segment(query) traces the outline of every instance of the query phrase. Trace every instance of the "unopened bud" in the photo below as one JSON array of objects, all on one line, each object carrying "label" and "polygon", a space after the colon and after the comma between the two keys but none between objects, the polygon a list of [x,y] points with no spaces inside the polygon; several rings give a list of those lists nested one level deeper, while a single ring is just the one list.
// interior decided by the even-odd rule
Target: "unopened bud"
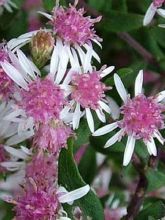
[{"label": "unopened bud", "polygon": [[31,43],[31,51],[34,63],[40,68],[43,67],[50,58],[51,53],[53,49],[54,43],[54,39],[51,33],[41,30],[34,36],[33,37]]}]

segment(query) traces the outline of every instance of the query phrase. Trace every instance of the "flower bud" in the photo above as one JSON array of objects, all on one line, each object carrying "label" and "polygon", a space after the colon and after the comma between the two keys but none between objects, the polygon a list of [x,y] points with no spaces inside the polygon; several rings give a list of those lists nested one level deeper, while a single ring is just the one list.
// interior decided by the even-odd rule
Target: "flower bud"
[{"label": "flower bud", "polygon": [[34,36],[33,37],[31,41],[31,51],[34,63],[40,68],[43,67],[50,58],[51,53],[53,48],[54,43],[54,39],[51,33],[41,30]]}]

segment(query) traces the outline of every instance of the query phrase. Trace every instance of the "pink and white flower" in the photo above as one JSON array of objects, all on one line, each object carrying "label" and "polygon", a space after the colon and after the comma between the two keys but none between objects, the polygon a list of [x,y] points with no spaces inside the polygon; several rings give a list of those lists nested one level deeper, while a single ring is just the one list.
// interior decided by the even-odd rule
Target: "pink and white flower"
[{"label": "pink and white flower", "polygon": [[82,68],[81,66],[77,67],[77,70],[70,70],[65,79],[63,83],[63,87],[67,90],[71,100],[70,103],[70,110],[67,106],[67,110],[73,112],[73,116],[72,121],[73,129],[77,129],[79,125],[80,119],[85,113],[87,119],[88,125],[92,133],[93,131],[94,133],[94,120],[91,111],[95,111],[99,119],[103,122],[105,122],[105,115],[103,111],[110,113],[110,108],[108,104],[107,103],[105,95],[105,91],[109,89],[102,81],[101,83],[101,79],[106,76],[114,70],[114,66],[111,66],[107,68],[105,67],[98,71],[93,67],[84,60]]},{"label": "pink and white flower", "polygon": [[120,96],[124,103],[121,109],[121,115],[123,115],[122,120],[113,123],[105,126],[97,130],[93,134],[93,136],[98,136],[103,135],[112,131],[116,129],[116,128],[120,128],[120,130],[106,142],[105,147],[109,147],[113,145],[113,144],[121,139],[123,135],[127,135],[128,137],[125,151],[124,156],[123,165],[126,166],[130,162],[134,149],[136,140],[142,140],[146,146],[150,155],[157,156],[157,150],[155,144],[154,138],[157,138],[160,143],[163,144],[164,140],[159,131],[159,130],[164,128],[164,118],[163,114],[164,108],[160,102],[165,98],[165,91],[160,92],[157,96],[146,97],[142,91],[143,75],[143,71],[140,71],[136,79],[135,84],[135,98],[131,99],[125,88],[120,78],[117,74],[114,75],[114,79],[116,88]]},{"label": "pink and white flower", "polygon": [[165,13],[163,9],[159,8],[164,4],[165,0],[152,0],[154,1],[150,4],[149,8],[148,8],[143,20],[143,25],[145,26],[149,24],[150,24],[155,14],[157,13],[164,17],[165,17]]}]

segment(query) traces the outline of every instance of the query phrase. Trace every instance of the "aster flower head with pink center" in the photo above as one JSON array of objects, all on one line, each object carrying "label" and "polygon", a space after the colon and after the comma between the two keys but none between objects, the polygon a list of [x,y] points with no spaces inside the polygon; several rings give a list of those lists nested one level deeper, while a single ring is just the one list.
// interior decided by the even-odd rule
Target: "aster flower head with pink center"
[{"label": "aster flower head with pink center", "polygon": [[135,96],[132,100],[127,93],[123,84],[120,78],[117,74],[114,75],[114,79],[116,88],[120,96],[124,102],[124,104],[121,108],[121,115],[123,115],[123,119],[121,120],[105,126],[101,128],[94,132],[93,136],[98,136],[103,135],[110,132],[118,127],[121,129],[116,134],[109,139],[105,145],[105,147],[109,147],[117,141],[121,140],[123,135],[127,135],[128,138],[124,155],[123,165],[127,166],[131,159],[134,149],[135,145],[135,141],[139,139],[142,140],[147,147],[149,154],[156,156],[157,154],[157,150],[155,144],[154,138],[157,138],[160,143],[163,144],[164,140],[159,131],[164,128],[164,120],[163,111],[165,110],[162,104],[160,103],[165,96],[165,91],[163,91],[156,96],[146,97],[142,92],[143,75],[143,71],[140,71],[136,79],[135,84]]},{"label": "aster flower head with pink center", "polygon": [[152,2],[147,10],[143,20],[143,25],[145,26],[149,24],[150,24],[156,13],[157,13],[162,16],[165,17],[165,10],[164,10],[160,8],[165,2],[165,0],[153,0],[153,2]]},{"label": "aster flower head with pink center", "polygon": [[76,9],[76,4],[79,2],[77,1],[76,0],[74,6],[70,5],[69,8],[63,8],[62,6],[58,7],[58,6],[54,8],[51,24],[53,25],[53,29],[56,34],[62,39],[66,42],[73,44],[77,44],[82,45],[86,43],[88,43],[93,40],[98,40],[98,41],[102,40],[96,35],[94,28],[94,23],[98,22],[101,20],[101,16],[95,19],[91,19],[89,16],[87,17],[84,16],[85,12],[83,8],[79,9]]},{"label": "aster flower head with pink center", "polygon": [[52,119],[52,118],[56,118],[59,119],[60,113],[62,109],[65,102],[64,96],[63,92],[58,85],[55,85],[53,81],[47,78],[43,79],[38,78],[30,83],[29,84],[29,91],[23,90],[21,92],[22,99],[21,103],[22,107],[26,112],[28,116],[33,117],[36,122],[46,122]]},{"label": "aster flower head with pink center", "polygon": [[72,203],[76,200],[84,196],[88,193],[90,189],[89,185],[86,185],[73,191],[69,192],[63,187],[52,186],[46,189],[45,190],[37,186],[36,182],[31,178],[28,179],[24,185],[24,187],[22,191],[18,194],[16,194],[14,198],[10,197],[4,197],[4,200],[15,205],[16,219],[21,220],[26,220],[33,219],[31,220],[39,219],[37,220],[50,219],[62,219],[64,213],[65,213],[65,219],[71,220],[70,219],[66,217],[67,214],[63,211],[62,210],[62,204],[65,203],[71,204]]},{"label": "aster flower head with pink center", "polygon": [[101,82],[101,79],[110,73],[114,70],[114,66],[111,66],[107,68],[105,66],[100,70],[98,71],[88,63],[84,62],[83,66],[81,67],[82,66],[77,67],[77,71],[70,71],[64,82],[65,88],[68,92],[70,96],[71,101],[70,102],[70,109],[73,113],[73,120],[72,118],[73,129],[77,129],[79,125],[80,119],[83,115],[85,112],[87,119],[88,125],[92,133],[93,131],[94,133],[94,120],[91,111],[95,111],[99,119],[103,122],[105,122],[105,115],[103,111],[103,110],[108,113],[110,113],[110,109],[106,102],[105,91],[109,89],[111,89]]},{"label": "aster flower head with pink center", "polygon": [[58,174],[57,171],[57,158],[53,155],[47,154],[43,154],[45,153],[41,152],[36,155],[34,155],[31,161],[27,164],[25,172],[26,174],[26,178],[28,179],[32,178],[38,187],[42,189],[46,189],[54,184]]},{"label": "aster flower head with pink center", "polygon": [[[52,119],[60,119],[60,113],[66,103],[63,90],[61,88],[56,82],[56,73],[58,74],[62,73],[60,72],[57,67],[54,67],[54,61],[51,61],[50,68],[50,72],[45,78],[41,78],[40,72],[34,64],[24,54],[21,50],[17,50],[16,55],[11,53],[11,63],[5,61],[1,64],[3,69],[8,75],[20,88],[18,92],[19,96],[17,100],[20,110],[15,113],[15,116],[19,117],[19,112],[24,113],[29,118],[33,118],[34,123],[46,123]],[[17,63],[17,65],[14,64]]]},{"label": "aster flower head with pink center", "polygon": [[38,129],[36,131],[35,135],[33,139],[33,144],[35,148],[37,148],[48,151],[50,153],[54,154],[58,154],[61,149],[67,146],[67,142],[68,138],[72,135],[72,131],[70,127],[64,124],[63,121],[55,119],[53,119],[48,122],[49,123],[40,124]]}]

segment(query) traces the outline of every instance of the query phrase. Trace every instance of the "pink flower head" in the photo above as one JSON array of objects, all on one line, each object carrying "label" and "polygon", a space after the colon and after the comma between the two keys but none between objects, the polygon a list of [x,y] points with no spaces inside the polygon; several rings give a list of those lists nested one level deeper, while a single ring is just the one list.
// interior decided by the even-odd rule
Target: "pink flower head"
[{"label": "pink flower head", "polygon": [[119,121],[109,124],[101,128],[94,132],[93,136],[98,136],[103,135],[114,130],[118,127],[120,130],[113,136],[107,141],[104,147],[109,147],[116,143],[116,142],[121,140],[122,136],[126,134],[128,137],[124,154],[123,165],[126,166],[130,162],[135,146],[136,140],[141,139],[146,146],[150,155],[157,156],[157,150],[154,139],[155,138],[162,144],[164,144],[164,139],[159,131],[159,130],[164,128],[164,123],[163,119],[164,119],[163,113],[164,109],[162,106],[161,102],[165,97],[165,91],[160,92],[157,96],[153,97],[146,97],[143,93],[142,89],[143,79],[143,71],[141,70],[137,76],[135,82],[135,97],[131,100],[129,95],[126,90],[122,82],[120,77],[116,74],[114,76],[114,80],[116,88],[120,96],[124,103],[121,109],[121,114],[123,115],[123,119]]},{"label": "pink flower head", "polygon": [[13,92],[14,88],[14,83],[11,79],[4,71],[1,67],[0,69],[0,100],[8,100],[10,96]]},{"label": "pink flower head", "polygon": [[56,156],[41,153],[33,157],[32,161],[27,165],[26,170],[26,177],[27,179],[32,178],[36,184],[38,188],[46,190],[44,189],[46,189],[52,185],[53,185],[57,176],[57,161],[55,157]]},{"label": "pink flower head", "polygon": [[148,141],[155,131],[156,130],[162,129],[164,125],[162,112],[163,110],[162,105],[156,101],[154,97],[148,97],[148,98],[142,94],[137,96],[131,100],[132,99],[128,99],[128,101],[123,105],[121,113],[123,114],[123,120],[119,123],[119,127],[124,129],[125,131],[128,135],[133,134],[136,139],[141,139],[141,138]]},{"label": "pink flower head", "polygon": [[72,78],[72,84],[74,88],[72,94],[71,93],[72,99],[74,99],[84,108],[86,108],[97,109],[99,105],[99,101],[104,97],[105,97],[104,91],[107,89],[105,85],[100,81],[101,79],[99,72],[93,71],[95,72],[90,73],[80,74],[75,73]]},{"label": "pink flower head", "polygon": [[165,1],[165,0],[153,0],[153,5],[158,8],[159,7],[163,6],[162,5]]},{"label": "pink flower head", "polygon": [[96,18],[97,19],[91,19],[89,16],[87,17],[84,16],[85,12],[83,8],[78,10],[73,6],[68,7],[70,8],[64,9],[63,7],[59,7],[55,8],[52,21],[53,28],[56,33],[60,37],[65,41],[73,44],[76,43],[80,45],[87,43],[92,40],[96,39],[100,41],[99,37],[95,34],[94,25],[94,23],[98,22],[101,20],[101,16]]},{"label": "pink flower head", "polygon": [[58,120],[52,120],[47,124],[40,124],[40,125],[34,137],[33,144],[36,147],[49,151],[49,152],[54,154],[58,153],[61,148],[66,147],[67,143],[67,139],[71,136],[72,132],[70,127],[66,126],[62,121]]},{"label": "pink flower head", "polygon": [[16,219],[19,220],[27,220],[31,219],[32,220],[37,220],[56,219],[56,215],[58,211],[59,206],[59,202],[55,192],[51,190],[47,191],[49,192],[39,189],[34,190],[34,189],[29,190],[24,189],[26,190],[23,195],[19,196],[16,201],[16,205],[15,209],[16,213]]},{"label": "pink flower head", "polygon": [[58,120],[61,111],[65,102],[64,98],[64,94],[62,90],[61,90],[59,86],[54,84],[53,81],[47,78],[43,79],[37,78],[36,80],[31,82],[29,85],[29,91],[22,90],[21,92],[22,98],[21,104],[24,109],[28,115],[29,116],[33,117],[36,122],[46,122],[53,118],[57,118]]}]

